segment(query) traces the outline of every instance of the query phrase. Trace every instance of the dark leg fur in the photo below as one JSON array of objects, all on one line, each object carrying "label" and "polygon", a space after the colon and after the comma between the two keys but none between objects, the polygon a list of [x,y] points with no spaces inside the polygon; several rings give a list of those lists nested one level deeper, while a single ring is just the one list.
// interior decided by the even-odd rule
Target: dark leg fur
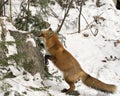
[{"label": "dark leg fur", "polygon": [[48,58],[51,56],[49,55],[45,55],[44,59],[45,57],[45,64],[48,65]]},{"label": "dark leg fur", "polygon": [[48,59],[52,61],[56,60],[55,59],[55,57],[51,55],[45,55],[45,62],[46,66],[48,63]]},{"label": "dark leg fur", "polygon": [[39,45],[43,48],[45,48],[43,43],[42,43]]},{"label": "dark leg fur", "polygon": [[116,8],[120,10],[120,1],[118,0],[117,1]]}]

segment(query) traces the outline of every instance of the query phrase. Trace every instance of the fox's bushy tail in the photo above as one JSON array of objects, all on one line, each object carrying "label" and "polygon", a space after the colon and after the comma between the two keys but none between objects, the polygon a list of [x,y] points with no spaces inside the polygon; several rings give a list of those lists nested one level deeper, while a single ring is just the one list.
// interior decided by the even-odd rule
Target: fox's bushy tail
[{"label": "fox's bushy tail", "polygon": [[110,93],[114,93],[116,90],[116,86],[114,85],[107,84],[102,82],[99,80],[95,78],[90,76],[91,75],[86,74],[86,75],[83,79],[82,77],[82,82],[89,87],[99,90],[105,92]]}]

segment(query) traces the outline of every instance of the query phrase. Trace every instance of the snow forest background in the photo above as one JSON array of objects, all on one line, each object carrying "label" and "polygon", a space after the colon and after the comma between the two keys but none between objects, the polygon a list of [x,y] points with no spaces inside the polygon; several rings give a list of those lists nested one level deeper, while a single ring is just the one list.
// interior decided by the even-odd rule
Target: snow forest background
[{"label": "snow forest background", "polygon": [[76,84],[76,89],[80,94],[80,96],[120,96],[120,0],[0,0],[0,96],[70,96],[60,91],[64,88],[68,88],[68,86],[64,80],[62,74],[59,69],[54,66],[50,60],[48,65],[44,65],[44,59],[45,51],[41,45],[42,42],[40,38],[37,38],[37,36],[41,31],[50,27],[56,32],[60,40],[64,46],[79,62],[84,71],[88,73],[92,76],[106,83],[111,84],[115,84],[117,87],[116,93],[112,94],[104,93],[88,87],[86,86],[80,81]]}]

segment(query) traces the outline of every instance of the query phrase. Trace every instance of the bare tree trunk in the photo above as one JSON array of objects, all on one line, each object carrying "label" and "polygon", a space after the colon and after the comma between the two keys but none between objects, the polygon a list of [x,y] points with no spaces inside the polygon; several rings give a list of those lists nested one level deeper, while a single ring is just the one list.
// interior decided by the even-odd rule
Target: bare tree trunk
[{"label": "bare tree trunk", "polygon": [[10,19],[12,22],[12,0],[10,0]]},{"label": "bare tree trunk", "polygon": [[28,0],[28,12],[29,10],[30,4],[30,0]]},{"label": "bare tree trunk", "polygon": [[25,70],[29,72],[33,75],[37,74],[35,73],[40,73],[41,76],[44,80],[44,77],[48,75],[46,69],[45,71],[46,65],[44,63],[44,58],[42,54],[39,49],[40,49],[40,46],[38,46],[34,47],[32,43],[33,42],[28,41],[27,43],[26,40],[28,38],[28,34],[27,36],[28,33],[21,33],[18,31],[10,31],[9,29],[9,31],[11,35],[12,36],[13,36],[16,41],[16,44],[17,52],[20,53],[24,54],[24,57],[18,59],[20,60],[16,61],[16,63],[20,66],[22,66]]},{"label": "bare tree trunk", "polygon": [[28,2],[27,7],[27,12],[26,25],[26,31],[29,31],[29,29],[27,29],[28,23],[30,21],[28,21],[30,13],[29,14],[30,10],[29,8],[30,6],[30,0],[28,0],[27,4]]},{"label": "bare tree trunk", "polygon": [[73,0],[70,1],[70,2],[67,10],[62,21],[61,25],[59,26],[58,27],[56,31],[58,34],[61,29],[67,16],[72,4]]},{"label": "bare tree trunk", "polygon": [[[1,17],[0,19],[0,24],[2,33],[0,34],[1,38],[0,45],[0,67],[2,65],[7,65],[8,64],[6,60],[4,59],[7,57],[6,54],[7,49],[5,45],[5,35],[7,30],[5,28],[4,22],[3,24]],[[2,61],[4,61],[4,64],[3,63]]]},{"label": "bare tree trunk", "polygon": [[81,22],[80,24],[81,20],[82,7],[84,0],[81,0],[80,9],[79,10],[78,23],[78,33],[80,33],[81,29],[81,24],[80,26]]},{"label": "bare tree trunk", "polygon": [[3,16],[3,0],[0,0],[0,16]]},{"label": "bare tree trunk", "polygon": [[0,0],[0,16],[4,16],[5,14],[5,5],[8,1],[9,0],[3,1],[5,0]]},{"label": "bare tree trunk", "polygon": [[[5,3],[3,6],[3,13],[4,11],[3,16],[5,16]],[[2,1],[5,2],[5,0]]]}]

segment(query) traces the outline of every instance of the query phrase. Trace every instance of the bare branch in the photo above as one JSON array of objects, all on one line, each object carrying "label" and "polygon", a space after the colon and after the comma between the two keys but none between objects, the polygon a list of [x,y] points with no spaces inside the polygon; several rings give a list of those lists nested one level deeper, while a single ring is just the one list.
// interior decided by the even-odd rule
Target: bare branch
[{"label": "bare branch", "polygon": [[82,7],[84,0],[81,0],[80,9],[79,10],[78,23],[78,33],[80,33],[81,29],[80,22],[81,24],[81,19],[80,19],[82,12]]},{"label": "bare branch", "polygon": [[[89,24],[87,20],[83,14],[82,15],[83,17],[86,22],[88,27],[89,28],[91,24],[92,23]],[[91,28],[90,29],[91,32],[94,36],[94,34]],[[86,30],[87,28],[87,27],[85,28]],[[93,20],[93,22],[94,22],[94,21]]]},{"label": "bare branch", "polygon": [[47,13],[50,15],[56,18],[58,18],[58,15],[48,6],[49,9],[51,13]]},{"label": "bare branch", "polygon": [[[9,1],[7,0],[4,2],[3,0],[3,3],[0,7],[0,9],[2,9],[2,7]],[[0,13],[2,13],[2,11],[4,10],[0,10]]]},{"label": "bare branch", "polygon": [[57,27],[56,31],[58,34],[61,29],[67,16],[72,4],[73,0],[70,1],[72,2],[70,2],[67,10],[61,23],[61,25],[58,25],[58,29]]},{"label": "bare branch", "polygon": [[[95,30],[95,33],[93,32],[91,28],[93,22],[94,24],[95,20],[94,20],[90,23],[88,23],[88,22],[84,15],[82,14],[80,15],[82,15],[84,19],[87,24],[86,29],[85,27],[82,31],[81,29],[80,32],[84,31],[88,29],[90,30],[94,37],[95,36],[98,34],[98,29]],[[68,33],[68,35],[71,34],[75,34],[79,32],[74,32],[72,33]],[[100,13],[102,14],[98,15],[98,17],[99,17],[104,13]],[[98,20],[101,19],[101,18],[98,18]]]}]

